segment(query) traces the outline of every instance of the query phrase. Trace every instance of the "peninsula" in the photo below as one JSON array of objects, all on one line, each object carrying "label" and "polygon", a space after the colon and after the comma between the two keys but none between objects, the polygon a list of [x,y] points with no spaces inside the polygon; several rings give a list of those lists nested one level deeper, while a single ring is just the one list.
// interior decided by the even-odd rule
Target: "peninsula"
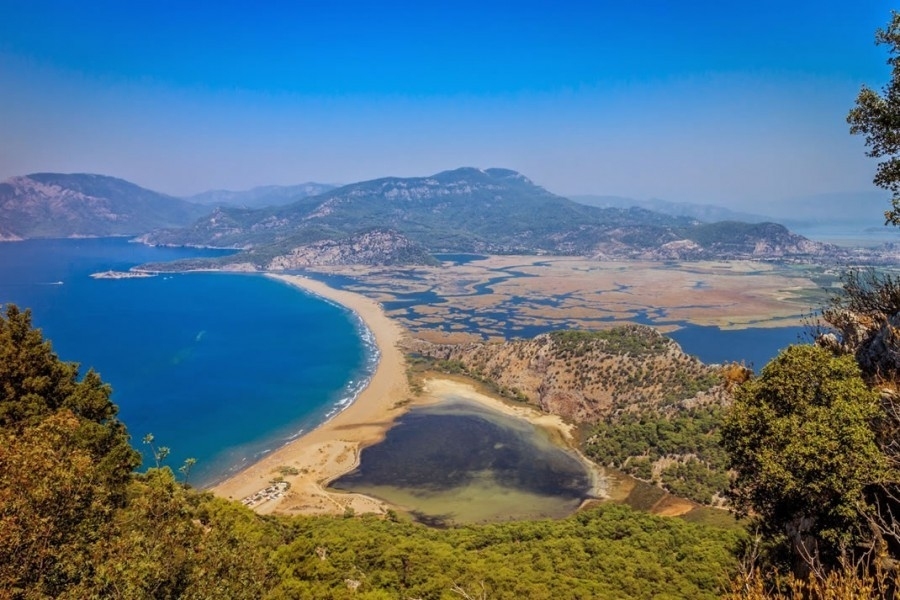
[{"label": "peninsula", "polygon": [[91,277],[95,279],[122,279],[143,278],[147,278],[155,276],[155,274],[144,271],[119,271],[110,270],[91,274]]}]

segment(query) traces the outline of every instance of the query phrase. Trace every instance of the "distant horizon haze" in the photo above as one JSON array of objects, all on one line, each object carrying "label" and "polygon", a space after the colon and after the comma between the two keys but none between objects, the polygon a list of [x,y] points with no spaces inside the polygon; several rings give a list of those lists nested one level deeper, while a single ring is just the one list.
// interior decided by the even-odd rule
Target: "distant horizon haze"
[{"label": "distant horizon haze", "polygon": [[389,176],[423,176],[463,166],[512,168],[561,196],[593,194],[709,204],[747,211],[761,203],[835,192],[871,192],[875,162],[866,156],[862,139],[850,135],[845,118],[862,83],[879,90],[889,76],[886,52],[873,44],[874,31],[889,20],[891,5],[881,1],[784,3],[762,0],[751,7],[701,1],[676,5],[654,0],[638,4],[515,2],[461,2],[443,6],[345,2],[326,5],[262,6],[200,2],[176,7],[99,2],[88,11],[62,1],[1,2],[0,31],[0,179],[35,172],[88,172],[116,176],[180,198],[213,189],[242,190],[264,185],[292,185],[306,181],[347,183]]}]

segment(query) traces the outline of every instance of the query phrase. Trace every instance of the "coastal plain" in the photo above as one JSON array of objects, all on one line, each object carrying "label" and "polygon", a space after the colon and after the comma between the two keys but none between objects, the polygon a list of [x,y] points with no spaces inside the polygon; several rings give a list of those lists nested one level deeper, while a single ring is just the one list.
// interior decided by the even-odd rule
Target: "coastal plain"
[{"label": "coastal plain", "polygon": [[687,324],[733,329],[796,326],[816,307],[824,305],[839,277],[839,270],[807,265],[788,265],[754,261],[702,262],[602,261],[571,257],[527,256],[500,256],[482,257],[473,255],[446,261],[439,267],[380,267],[342,266],[308,270],[310,275],[381,302],[388,316],[402,324],[414,336],[434,342],[458,342],[531,336],[547,330],[568,328],[597,329],[625,323],[647,324],[667,333]]},{"label": "coastal plain", "polygon": [[[824,269],[751,262],[702,262],[698,263],[612,262],[560,257],[510,256],[453,256],[439,267],[333,267],[307,271],[305,275],[269,274],[273,278],[342,305],[357,314],[373,334],[381,357],[371,381],[350,406],[321,426],[273,452],[213,488],[217,495],[238,500],[253,496],[275,481],[286,481],[290,488],[252,506],[257,512],[299,514],[384,513],[391,507],[376,498],[328,489],[328,483],[357,467],[361,449],[382,440],[396,419],[413,406],[463,398],[555,431],[570,447],[574,447],[572,426],[556,416],[544,414],[530,407],[512,405],[487,395],[461,379],[430,376],[419,391],[410,388],[403,348],[409,337],[436,342],[459,342],[527,336],[553,328],[601,328],[629,322],[649,324],[668,332],[685,324],[714,325],[725,328],[798,326],[814,306],[821,306],[837,276]],[[597,475],[597,495],[607,494],[602,475]],[[686,504],[675,512],[691,510]]]}]

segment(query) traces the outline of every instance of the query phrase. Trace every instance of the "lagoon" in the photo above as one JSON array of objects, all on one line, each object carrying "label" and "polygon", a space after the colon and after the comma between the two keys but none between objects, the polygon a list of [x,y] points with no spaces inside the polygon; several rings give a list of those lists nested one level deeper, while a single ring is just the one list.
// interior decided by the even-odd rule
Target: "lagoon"
[{"label": "lagoon", "polygon": [[362,450],[358,467],[331,483],[331,488],[374,496],[402,508],[420,521],[435,525],[562,517],[574,512],[583,501],[592,497],[595,482],[584,461],[554,441],[549,432],[521,418],[509,416],[469,401],[451,399],[434,405],[414,408],[398,419],[383,441]]}]

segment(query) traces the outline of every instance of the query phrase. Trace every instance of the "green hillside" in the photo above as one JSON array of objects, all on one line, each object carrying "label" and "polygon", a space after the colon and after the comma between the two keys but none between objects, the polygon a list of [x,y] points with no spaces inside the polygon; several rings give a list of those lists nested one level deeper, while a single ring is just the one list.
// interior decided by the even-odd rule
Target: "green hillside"
[{"label": "green hillside", "polygon": [[601,208],[580,204],[549,192],[513,170],[462,168],[427,177],[405,178],[390,177],[348,185],[283,206],[257,209],[223,207],[185,228],[156,231],[141,238],[145,243],[173,245],[202,245],[253,250],[252,254],[231,256],[202,266],[249,261],[264,268],[268,259],[288,252],[295,246],[329,240],[338,241],[372,228],[394,231],[430,252],[468,252],[492,254],[549,254],[651,259],[760,258],[820,254],[824,248],[773,223],[749,226],[743,223],[702,224],[692,219],[668,215],[639,208]]}]

